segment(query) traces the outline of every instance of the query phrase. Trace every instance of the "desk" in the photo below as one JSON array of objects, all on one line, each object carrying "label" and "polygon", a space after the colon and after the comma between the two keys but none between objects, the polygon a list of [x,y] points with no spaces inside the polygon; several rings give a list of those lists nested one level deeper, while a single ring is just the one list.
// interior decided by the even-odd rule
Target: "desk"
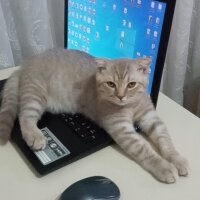
[{"label": "desk", "polygon": [[[4,146],[0,146],[0,199],[5,200],[56,200],[65,189],[74,182],[86,177],[100,175],[110,178],[119,186],[121,193],[121,200],[199,200],[200,198],[200,170],[200,160],[199,156],[200,152],[200,119],[193,115],[161,93],[160,92],[157,108],[159,114],[166,124],[177,148],[190,162],[191,174],[186,178],[179,178],[175,184],[168,185],[159,182],[134,162],[127,157],[114,145],[103,149],[85,158],[64,167],[43,177],[39,178],[35,176],[30,167],[22,155],[18,152],[10,142]],[[12,71],[12,69],[0,70],[0,78],[6,78]]]}]

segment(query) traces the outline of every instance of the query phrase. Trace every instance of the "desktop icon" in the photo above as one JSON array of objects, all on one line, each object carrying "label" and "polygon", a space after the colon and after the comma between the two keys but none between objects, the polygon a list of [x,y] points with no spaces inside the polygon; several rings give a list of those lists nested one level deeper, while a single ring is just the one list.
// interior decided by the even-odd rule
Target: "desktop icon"
[{"label": "desktop icon", "polygon": [[154,31],[154,37],[157,38],[158,36],[158,32],[156,31]]},{"label": "desktop icon", "polygon": [[113,10],[115,11],[117,7],[116,4],[113,4]]},{"label": "desktop icon", "polygon": [[153,2],[155,1],[151,2],[151,8],[153,8],[154,10],[155,6],[155,2]]},{"label": "desktop icon", "polygon": [[124,38],[125,36],[125,32],[123,31],[121,31],[121,38]]},{"label": "desktop icon", "polygon": [[149,23],[152,23],[153,21],[153,16],[151,14],[149,17]]},{"label": "desktop icon", "polygon": [[154,49],[155,51],[156,46],[155,43],[152,43],[151,47],[153,51]]},{"label": "desktop icon", "polygon": [[160,10],[161,12],[162,8],[162,4],[160,2],[158,5],[158,10]]},{"label": "desktop icon", "polygon": [[132,23],[130,22],[128,22],[128,28],[132,28]]},{"label": "desktop icon", "polygon": [[137,0],[137,4],[140,5],[142,4],[142,0]]},{"label": "desktop icon", "polygon": [[124,27],[125,25],[126,27],[127,21],[125,19],[122,21]]},{"label": "desktop icon", "polygon": [[127,14],[128,12],[128,10],[125,6],[124,10],[124,14]]},{"label": "desktop icon", "polygon": [[160,18],[158,17],[156,17],[156,24],[159,25],[160,23]]},{"label": "desktop icon", "polygon": [[95,21],[96,20],[92,19],[92,25],[95,26]]},{"label": "desktop icon", "polygon": [[149,27],[147,30],[147,35],[150,35],[151,31],[151,29]]},{"label": "desktop icon", "polygon": [[108,32],[110,28],[109,27],[107,24],[105,28],[107,32]]}]

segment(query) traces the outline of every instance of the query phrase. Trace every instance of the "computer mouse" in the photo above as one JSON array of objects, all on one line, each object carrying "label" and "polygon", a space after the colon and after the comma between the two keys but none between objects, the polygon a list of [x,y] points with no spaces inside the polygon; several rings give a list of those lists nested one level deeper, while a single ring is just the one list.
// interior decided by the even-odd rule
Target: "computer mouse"
[{"label": "computer mouse", "polygon": [[94,177],[89,177],[81,180],[74,183],[65,190],[62,194],[60,198],[60,200],[119,200],[120,196],[120,192],[119,189],[115,183],[109,179],[105,177],[99,176],[92,176]]}]

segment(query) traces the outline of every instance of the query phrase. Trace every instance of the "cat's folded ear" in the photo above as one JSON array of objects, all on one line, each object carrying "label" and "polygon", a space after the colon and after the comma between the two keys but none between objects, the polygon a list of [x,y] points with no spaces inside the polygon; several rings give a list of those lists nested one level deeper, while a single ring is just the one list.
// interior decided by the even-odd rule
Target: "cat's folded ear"
[{"label": "cat's folded ear", "polygon": [[152,62],[152,59],[150,58],[141,58],[137,60],[136,61],[138,65],[137,71],[138,71],[144,74],[145,75],[149,75],[150,71],[150,67]]},{"label": "cat's folded ear", "polygon": [[107,61],[105,59],[101,59],[97,58],[96,60],[95,58],[95,61],[97,65],[98,70],[101,74],[105,69],[106,71],[106,67]]}]

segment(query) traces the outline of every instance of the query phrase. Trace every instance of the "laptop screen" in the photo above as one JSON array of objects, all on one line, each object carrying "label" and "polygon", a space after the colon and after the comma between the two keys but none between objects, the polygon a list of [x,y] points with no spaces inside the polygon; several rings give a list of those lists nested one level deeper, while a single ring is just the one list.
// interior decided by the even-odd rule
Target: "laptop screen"
[{"label": "laptop screen", "polygon": [[167,4],[162,1],[148,0],[74,0],[69,0],[68,3],[67,38],[65,46],[69,49],[76,49],[84,51],[98,57],[111,58],[128,58],[151,57],[152,61],[148,92],[150,95],[151,93],[157,59],[165,13]]}]

